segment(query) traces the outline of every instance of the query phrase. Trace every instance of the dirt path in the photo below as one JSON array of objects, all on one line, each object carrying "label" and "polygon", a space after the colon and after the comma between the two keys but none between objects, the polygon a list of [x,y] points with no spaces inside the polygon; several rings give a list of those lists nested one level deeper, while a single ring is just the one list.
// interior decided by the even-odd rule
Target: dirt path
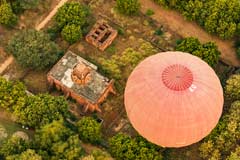
[{"label": "dirt path", "polygon": [[0,66],[0,75],[5,71],[10,64],[13,64],[11,63],[15,60],[14,59],[12,55],[8,57]]},{"label": "dirt path", "polygon": [[218,46],[218,47],[222,54],[221,55],[221,60],[226,63],[230,65],[236,66],[240,66],[240,61],[238,60],[237,59],[233,45],[233,41],[230,41],[222,40],[216,37],[209,34],[205,31],[198,25],[196,23],[185,20],[183,16],[181,16],[178,12],[171,10],[164,9],[164,8],[158,5],[151,0],[140,0],[142,7],[142,9],[141,9],[143,13],[146,13],[147,9],[151,9],[156,13],[151,17],[154,19],[161,23],[161,24],[165,25],[171,30],[178,33],[179,34],[184,37],[190,37],[188,36],[196,37],[202,42],[215,41]]},{"label": "dirt path", "polygon": [[61,0],[58,4],[48,15],[42,22],[35,27],[36,30],[40,30],[45,27],[45,26],[52,18],[56,13],[58,9],[59,8],[65,4],[68,0]]}]

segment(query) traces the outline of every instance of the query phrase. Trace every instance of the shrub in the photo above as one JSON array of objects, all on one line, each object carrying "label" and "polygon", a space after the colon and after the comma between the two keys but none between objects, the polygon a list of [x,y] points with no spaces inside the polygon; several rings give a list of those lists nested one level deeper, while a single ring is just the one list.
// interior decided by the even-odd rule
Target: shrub
[{"label": "shrub", "polygon": [[40,70],[44,69],[50,66],[55,63],[58,59],[58,54],[57,54],[59,51],[58,47],[55,43],[51,41],[49,35],[45,34],[41,31],[31,30],[25,30],[21,31],[13,37],[10,41],[8,45],[8,50],[16,59],[21,66],[28,68]]},{"label": "shrub", "polygon": [[190,37],[184,39],[176,46],[176,50],[190,53],[196,56],[197,56],[206,62],[212,67],[214,67],[218,62],[220,53],[218,50],[217,46],[213,42],[209,42],[204,44],[201,44],[199,40],[196,38]]},{"label": "shrub", "polygon": [[69,24],[65,26],[64,26],[63,30],[61,32],[62,37],[68,42],[71,44],[75,43],[76,42],[81,38],[82,38],[82,31],[80,26],[73,24]]},{"label": "shrub", "polygon": [[59,25],[61,29],[62,28],[66,25],[69,24],[74,24],[79,26],[83,26],[86,22],[87,17],[88,13],[88,11],[85,6],[77,2],[70,2],[66,3],[60,8],[58,10],[55,17],[55,22],[56,20],[58,27]]},{"label": "shrub", "polygon": [[154,15],[154,11],[152,9],[148,9],[146,12],[147,17],[148,16],[150,16]]},{"label": "shrub", "polygon": [[27,95],[25,91],[26,89],[24,85],[22,83],[18,82],[14,83],[6,80],[6,79],[0,77],[0,107],[1,107],[8,110],[8,111],[12,111],[15,107],[20,107],[24,106],[26,97]]},{"label": "shrub", "polygon": [[0,4],[0,24],[4,25],[8,27],[14,27],[12,26],[16,25],[17,21],[18,20],[16,15],[13,12],[10,4],[5,2],[2,4]]},{"label": "shrub", "polygon": [[226,95],[229,99],[234,100],[240,100],[240,75],[237,74],[232,76],[226,81],[225,92]]},{"label": "shrub", "polygon": [[163,32],[161,28],[159,28],[155,30],[154,34],[159,36],[163,35]]},{"label": "shrub", "polygon": [[77,123],[78,131],[80,138],[81,139],[86,142],[95,143],[99,143],[101,141],[102,137],[101,131],[101,127],[100,123],[99,123],[94,119],[90,117],[84,117]]},{"label": "shrub", "polygon": [[113,157],[114,157],[118,160],[134,160],[138,159],[147,160],[161,160],[162,158],[160,151],[160,147],[158,147],[148,142],[144,139],[141,137],[132,138],[129,136],[121,133],[109,139],[110,151]]},{"label": "shrub", "polygon": [[140,2],[139,4],[138,0],[118,0],[116,1],[117,5],[117,8],[120,13],[128,15],[134,15],[138,13],[140,8]]},{"label": "shrub", "polygon": [[5,157],[16,154],[18,154],[24,151],[28,148],[29,144],[24,140],[18,137],[12,137],[4,141],[0,148],[0,155],[4,156]]},{"label": "shrub", "polygon": [[25,151],[20,154],[16,155],[13,155],[6,157],[6,160],[43,160],[41,159],[43,158],[34,151],[35,150],[29,149]]},{"label": "shrub", "polygon": [[34,96],[30,96],[27,98],[24,106],[18,106],[14,108],[14,110],[13,114],[17,117],[17,121],[22,124],[25,125],[32,127],[40,127],[50,123],[54,120],[58,120],[69,116],[68,107],[67,101],[62,97],[56,97],[46,94],[39,94],[41,95]]},{"label": "shrub", "polygon": [[15,0],[11,2],[11,5],[14,13],[17,14],[21,13],[25,10],[30,9],[37,7],[37,6],[39,2],[39,0]]}]

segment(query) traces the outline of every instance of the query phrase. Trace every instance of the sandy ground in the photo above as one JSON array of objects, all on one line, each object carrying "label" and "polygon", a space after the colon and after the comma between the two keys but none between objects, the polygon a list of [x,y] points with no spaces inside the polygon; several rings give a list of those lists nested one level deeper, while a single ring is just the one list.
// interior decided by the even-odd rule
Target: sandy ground
[{"label": "sandy ground", "polygon": [[185,20],[183,16],[181,16],[178,12],[171,10],[166,9],[153,2],[152,0],[140,0],[142,8],[143,9],[141,9],[143,13],[146,13],[147,9],[151,9],[156,13],[151,17],[166,26],[171,30],[178,33],[179,34],[184,37],[188,37],[193,36],[191,37],[196,37],[202,42],[215,41],[218,46],[218,47],[221,52],[221,57],[220,55],[221,60],[229,65],[238,66],[240,66],[240,62],[237,58],[235,52],[234,46],[234,42],[229,40],[222,40],[215,36],[208,34],[207,32],[194,22],[192,22]]}]

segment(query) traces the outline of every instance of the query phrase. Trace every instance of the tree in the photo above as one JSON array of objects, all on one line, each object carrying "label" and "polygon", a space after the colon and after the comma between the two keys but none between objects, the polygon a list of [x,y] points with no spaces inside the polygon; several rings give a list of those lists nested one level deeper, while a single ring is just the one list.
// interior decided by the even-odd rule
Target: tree
[{"label": "tree", "polygon": [[5,157],[16,154],[19,154],[27,149],[29,145],[26,141],[18,137],[12,137],[4,141],[0,148],[0,155],[4,156]]},{"label": "tree", "polygon": [[240,146],[237,146],[234,152],[231,152],[231,154],[228,158],[227,156],[227,160],[238,160],[240,156]]},{"label": "tree", "polygon": [[34,138],[34,146],[39,149],[48,151],[52,149],[53,144],[60,142],[65,142],[68,138],[70,136],[73,134],[71,130],[69,128],[65,127],[63,120],[58,120],[60,121],[54,121],[51,123],[44,126],[40,129],[37,129]]},{"label": "tree", "polygon": [[101,130],[101,126],[96,120],[91,117],[84,117],[77,123],[78,131],[80,137],[83,141],[92,143],[96,143],[100,142],[100,141],[102,137]]},{"label": "tree", "polygon": [[198,50],[201,45],[200,41],[196,38],[192,37],[188,37],[190,38],[186,38],[181,41],[181,43],[176,46],[176,50],[179,51],[181,51],[191,53],[197,50]]},{"label": "tree", "polygon": [[65,97],[56,97],[46,94],[42,94],[34,96],[29,96],[26,100],[26,102],[24,106],[15,107],[13,114],[17,117],[17,121],[22,124],[25,125],[38,128],[38,127],[43,126],[50,123],[54,120],[57,120],[65,118],[69,116],[68,106],[67,101],[63,98]]},{"label": "tree", "polygon": [[42,157],[35,152],[35,151],[31,149],[27,149],[27,150],[21,153],[22,154],[8,156],[7,155],[6,160],[42,160]]},{"label": "tree", "polygon": [[116,6],[119,12],[123,14],[130,15],[134,15],[138,13],[140,8],[140,4],[138,0],[118,0],[116,1],[117,5],[118,6]]},{"label": "tree", "polygon": [[53,42],[51,41],[49,36],[40,31],[32,30],[33,29],[29,30],[25,30],[21,31],[13,37],[10,41],[8,45],[8,50],[16,59],[23,67],[34,69],[38,69],[40,70],[50,66],[55,63],[58,59],[58,54],[59,50],[57,45]]},{"label": "tree", "polygon": [[39,0],[10,0],[11,6],[13,10],[14,13],[17,14],[21,13],[25,10],[30,9],[37,7],[37,6],[39,2]]},{"label": "tree", "polygon": [[20,107],[24,106],[26,97],[27,95],[25,91],[26,89],[24,85],[22,83],[18,82],[14,83],[5,79],[1,77],[0,78],[0,107],[1,107],[8,110],[8,111],[12,111],[15,107]]},{"label": "tree", "polygon": [[67,25],[69,24],[73,24],[77,25],[81,27],[86,23],[87,15],[88,15],[88,11],[85,6],[77,2],[67,2],[69,3],[65,3],[61,8],[59,8],[57,13],[55,17],[55,20],[58,26],[60,26],[62,28]]},{"label": "tree", "polygon": [[215,43],[211,42],[205,43],[206,44],[201,44],[199,40],[197,38],[189,37],[190,38],[186,38],[180,43],[176,46],[176,50],[179,51],[187,52],[199,57],[200,58],[206,62],[212,67],[213,67],[218,63],[220,52],[219,52],[217,47]]},{"label": "tree", "polygon": [[14,27],[12,26],[16,25],[17,21],[18,20],[16,15],[13,12],[10,4],[5,1],[5,3],[4,1],[1,5],[0,3],[0,24],[10,27]]},{"label": "tree", "polygon": [[160,147],[158,147],[148,142],[144,139],[142,137],[138,137],[132,138],[130,136],[126,135],[120,133],[116,135],[109,140],[110,150],[111,153],[113,157],[114,157],[118,160],[123,160],[121,159],[128,160],[134,160],[138,159],[147,160],[161,160],[162,158],[160,151]]},{"label": "tree", "polygon": [[240,100],[240,75],[238,74],[232,76],[226,81],[225,92],[225,93],[227,97],[228,98],[232,100]]},{"label": "tree", "polygon": [[71,136],[65,141],[60,141],[52,145],[51,151],[53,155],[51,158],[53,160],[65,159],[66,160],[77,160],[84,155],[84,151],[82,147],[81,148],[80,140],[78,136],[79,135],[73,135],[75,136]]},{"label": "tree", "polygon": [[78,25],[73,24],[69,24],[65,26],[64,27],[62,30],[61,34],[64,39],[71,44],[75,43],[76,42],[80,39],[82,38],[82,31],[80,26]]}]

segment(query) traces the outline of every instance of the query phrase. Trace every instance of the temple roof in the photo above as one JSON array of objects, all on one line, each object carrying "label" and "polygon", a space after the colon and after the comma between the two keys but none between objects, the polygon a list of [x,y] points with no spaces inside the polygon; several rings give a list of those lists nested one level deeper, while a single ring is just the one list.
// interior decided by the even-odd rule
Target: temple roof
[{"label": "temple roof", "polygon": [[[109,85],[109,79],[103,76],[97,72],[97,66],[91,63],[79,56],[70,51],[68,51],[60,60],[50,71],[47,76],[50,76],[56,80],[60,81],[62,85],[70,89],[77,94],[86,99],[90,102],[92,103],[96,103],[101,96]],[[78,64],[86,65],[87,68],[90,68],[90,72],[91,78],[87,83],[82,85],[74,83],[71,76],[75,66],[79,65]]]}]

